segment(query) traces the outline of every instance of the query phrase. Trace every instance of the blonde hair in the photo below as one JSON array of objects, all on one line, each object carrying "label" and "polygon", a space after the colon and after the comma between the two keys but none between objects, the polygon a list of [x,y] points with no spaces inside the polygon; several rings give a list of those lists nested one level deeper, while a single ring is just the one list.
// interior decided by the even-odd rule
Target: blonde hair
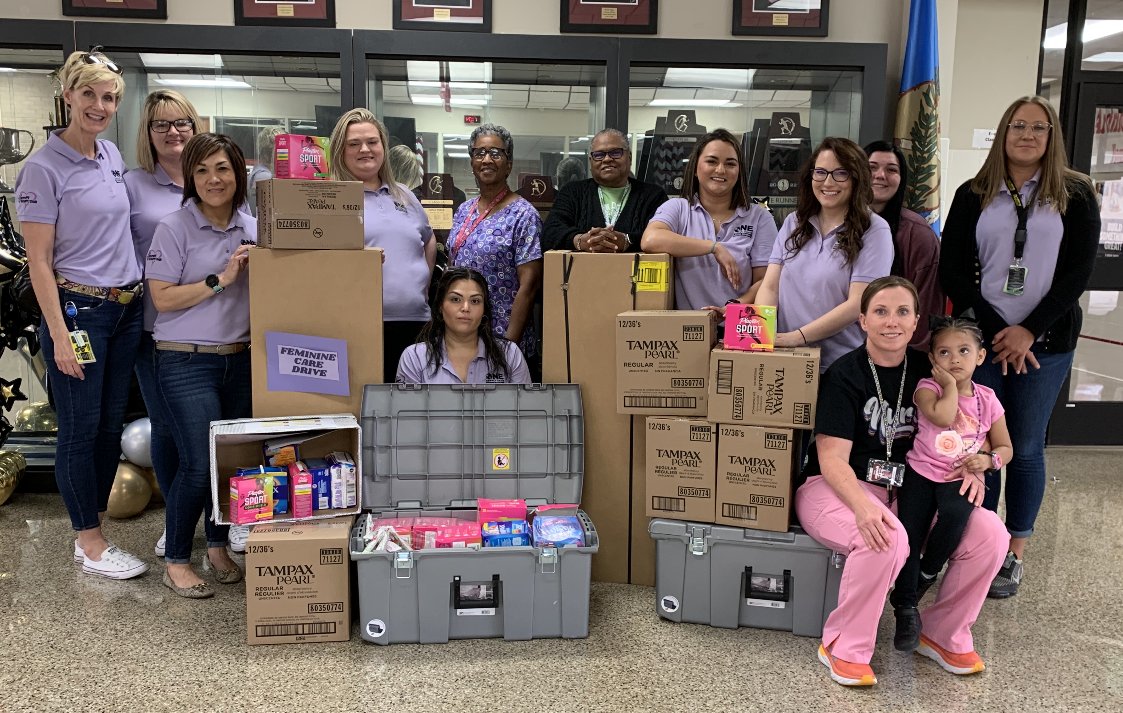
[{"label": "blonde hair", "polygon": [[256,160],[255,165],[261,165],[267,168],[272,175],[275,169],[275,138],[280,135],[286,132],[284,126],[268,126],[261,129],[257,135],[255,148],[256,154]]},{"label": "blonde hair", "polygon": [[149,173],[154,173],[158,160],[157,153],[151,139],[149,125],[161,110],[166,109],[177,111],[193,122],[192,136],[199,131],[201,120],[196,110],[188,99],[178,91],[162,89],[151,93],[146,97],[142,112],[141,122],[138,130],[136,151],[138,167]]},{"label": "blonde hair", "polygon": [[112,62],[105,54],[99,51],[90,50],[90,52],[78,51],[71,53],[58,72],[59,81],[63,90],[73,90],[79,87],[90,86],[94,84],[109,81],[114,82],[113,93],[119,105],[124,93],[125,85],[123,77],[110,69],[106,64],[99,62],[87,62],[86,57],[91,56],[105,62]]},{"label": "blonde hair", "polygon": [[359,181],[346,167],[344,158],[346,147],[346,138],[349,128],[355,124],[365,123],[375,126],[379,134],[384,153],[384,158],[378,174],[381,183],[386,186],[397,201],[406,203],[405,193],[396,181],[389,157],[390,149],[386,130],[373,113],[364,108],[355,108],[343,114],[333,129],[330,140],[331,173],[334,180]]},{"label": "blonde hair", "polygon": [[421,166],[417,155],[408,146],[398,145],[391,148],[388,153],[389,160],[392,165],[392,171],[402,185],[411,190],[421,184],[422,176]]},{"label": "blonde hair", "polygon": [[1052,127],[1047,138],[1048,143],[1040,165],[1041,178],[1037,195],[1039,204],[1051,203],[1062,216],[1066,211],[1070,192],[1079,184],[1084,184],[1091,190],[1093,185],[1089,176],[1070,168],[1066,152],[1058,114],[1052,105],[1041,96],[1023,96],[1012,103],[1005,111],[996,129],[994,141],[982,167],[971,183],[971,190],[981,197],[981,204],[984,209],[995,197],[1005,184],[1008,173],[1005,143],[1009,125],[1018,109],[1027,104],[1039,106],[1045,112]]}]

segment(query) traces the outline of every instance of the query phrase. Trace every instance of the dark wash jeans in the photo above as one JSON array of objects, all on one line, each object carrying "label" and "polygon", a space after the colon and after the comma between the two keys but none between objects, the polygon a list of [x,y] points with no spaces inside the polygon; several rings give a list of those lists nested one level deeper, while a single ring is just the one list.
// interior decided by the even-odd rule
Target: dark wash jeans
[{"label": "dark wash jeans", "polygon": [[54,360],[55,344],[44,321],[40,325],[39,334],[58,423],[55,469],[56,482],[76,531],[99,528],[99,513],[106,511],[121,453],[120,446],[131,378],[142,328],[142,299],[134,299],[127,305],[60,289],[60,303],[73,302],[78,312],[76,319],[65,318],[67,329],[79,328],[87,332],[96,361],[83,366],[84,379],[73,378],[59,372]]},{"label": "dark wash jeans", "polygon": [[[247,350],[237,354],[227,355],[165,351],[156,351],[156,376],[167,410],[171,431],[179,456],[178,468],[170,488],[165,492],[167,537],[165,559],[169,563],[184,564],[190,562],[193,537],[201,515],[211,518],[209,511],[213,506],[210,487],[209,432],[210,421],[250,417],[252,412],[250,354]],[[229,528],[211,523],[206,526],[207,547],[221,547],[227,545]]]}]

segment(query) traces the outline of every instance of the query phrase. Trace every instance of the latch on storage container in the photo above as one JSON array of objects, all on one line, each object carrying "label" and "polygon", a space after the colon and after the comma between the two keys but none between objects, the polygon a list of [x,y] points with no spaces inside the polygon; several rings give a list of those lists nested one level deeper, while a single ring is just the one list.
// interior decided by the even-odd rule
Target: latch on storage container
[{"label": "latch on storage container", "polygon": [[692,528],[690,539],[690,553],[696,556],[701,556],[706,553],[705,528]]},{"label": "latch on storage container", "polygon": [[413,563],[412,552],[402,552],[394,553],[394,570],[395,578],[402,579],[409,579],[411,576],[411,571],[413,567]]},{"label": "latch on storage container", "polygon": [[840,553],[833,553],[832,558],[832,563],[835,569],[840,569],[844,566],[845,560],[845,556]]},{"label": "latch on storage container", "polygon": [[558,558],[558,551],[556,547],[543,547],[539,555],[540,571],[543,574],[552,574],[556,573],[556,569]]}]

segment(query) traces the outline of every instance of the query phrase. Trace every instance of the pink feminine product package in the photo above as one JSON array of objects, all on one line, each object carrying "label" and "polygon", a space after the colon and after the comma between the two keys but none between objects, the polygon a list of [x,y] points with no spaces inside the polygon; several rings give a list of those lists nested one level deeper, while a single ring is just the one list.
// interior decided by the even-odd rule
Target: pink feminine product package
[{"label": "pink feminine product package", "polygon": [[282,134],[275,137],[274,177],[280,179],[326,180],[330,178],[330,140],[324,137]]},{"label": "pink feminine product package", "polygon": [[391,527],[394,531],[407,545],[411,545],[415,518],[381,518],[373,521],[373,527],[376,529],[383,527]]},{"label": "pink feminine product package", "polygon": [[504,500],[480,498],[477,502],[477,521],[481,523],[508,520],[527,520],[527,508],[525,500],[519,499],[510,499]]},{"label": "pink feminine product package", "polygon": [[268,521],[273,518],[273,477],[263,475],[261,476],[236,476],[230,478],[230,518],[233,523],[239,525]]},{"label": "pink feminine product package", "polygon": [[460,521],[460,523],[443,528],[435,533],[433,547],[438,548],[455,548],[480,547],[482,542],[481,528],[478,523],[467,521]]},{"label": "pink feminine product package", "polygon": [[313,513],[313,481],[312,476],[304,467],[303,463],[298,462],[289,465],[290,493],[290,504],[293,517],[298,519],[311,517]]}]

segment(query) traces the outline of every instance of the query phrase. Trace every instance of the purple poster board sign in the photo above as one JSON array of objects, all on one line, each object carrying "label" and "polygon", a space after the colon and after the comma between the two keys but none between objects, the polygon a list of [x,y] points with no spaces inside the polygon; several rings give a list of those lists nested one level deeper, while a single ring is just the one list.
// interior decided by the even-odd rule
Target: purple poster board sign
[{"label": "purple poster board sign", "polygon": [[347,351],[347,342],[343,340],[277,332],[265,332],[267,363],[267,387],[269,391],[282,391],[326,394],[350,397],[350,387]]}]

